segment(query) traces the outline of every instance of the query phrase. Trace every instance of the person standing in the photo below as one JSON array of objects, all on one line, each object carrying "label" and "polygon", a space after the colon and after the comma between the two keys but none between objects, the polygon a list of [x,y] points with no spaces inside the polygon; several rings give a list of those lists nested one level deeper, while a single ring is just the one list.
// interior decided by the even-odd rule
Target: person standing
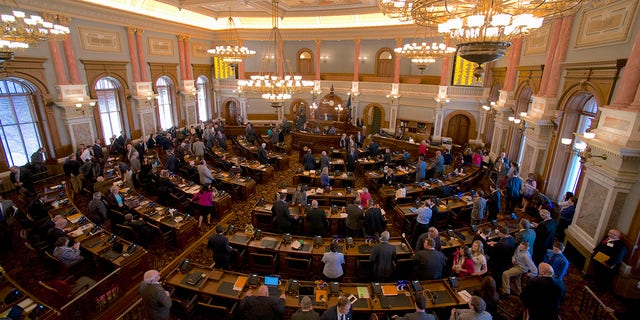
[{"label": "person standing", "polygon": [[485,215],[486,205],[487,201],[483,198],[484,194],[482,190],[475,191],[473,189],[471,192],[473,203],[471,214],[471,226],[480,224],[483,220]]},{"label": "person standing", "polygon": [[362,208],[359,205],[359,200],[356,198],[352,204],[347,205],[346,209],[347,217],[345,222],[347,230],[347,236],[356,237],[361,237],[363,234],[363,223],[364,217]]},{"label": "person standing", "polygon": [[143,308],[148,319],[159,320],[168,320],[170,316],[170,310],[172,303],[169,292],[163,289],[159,282],[160,278],[160,273],[156,270],[150,270],[144,273],[144,279],[140,285],[138,290],[141,296]]},{"label": "person standing", "polygon": [[493,221],[497,220],[497,216],[501,209],[501,195],[496,186],[492,182],[490,185],[490,191],[491,193],[487,202],[488,220]]},{"label": "person standing", "polygon": [[562,208],[558,218],[558,223],[557,236],[559,241],[564,241],[565,237],[565,231],[571,223],[575,214],[575,203],[577,202],[576,198],[572,195],[565,203],[566,206]]},{"label": "person standing", "polygon": [[512,276],[515,281],[515,294],[518,295],[521,293],[521,275],[525,273],[529,274],[530,277],[535,277],[539,273],[531,258],[531,256],[528,250],[528,246],[527,242],[521,242],[518,246],[512,258],[512,267],[504,271],[502,275],[502,291],[505,295],[509,295],[511,291],[510,288],[510,283]]},{"label": "person standing", "polygon": [[425,238],[423,246],[424,250],[419,250],[415,252],[413,259],[415,266],[415,275],[418,280],[433,280],[442,278],[442,272],[446,263],[446,257],[439,251],[435,249],[435,241],[431,238]]},{"label": "person standing", "polygon": [[82,177],[80,174],[80,169],[81,163],[77,159],[75,154],[71,154],[63,164],[63,170],[65,175],[70,179],[74,193],[79,193],[82,189]]},{"label": "person standing", "polygon": [[312,150],[310,149],[304,154],[303,159],[303,164],[304,170],[314,170],[315,168],[315,159],[312,153]]},{"label": "person standing", "polygon": [[345,265],[345,259],[343,253],[338,252],[338,244],[333,241],[330,245],[330,251],[324,253],[321,260],[324,264],[323,273],[324,279],[329,282],[334,281],[340,282],[344,273],[343,268],[344,263]]},{"label": "person standing", "polygon": [[610,229],[608,234],[594,249],[592,256],[591,256],[594,267],[596,283],[598,287],[604,290],[609,288],[614,277],[617,273],[617,269],[627,253],[627,249],[622,239],[622,234],[620,230],[616,229]]},{"label": "person standing", "polygon": [[426,201],[424,201],[421,207],[416,210],[416,220],[413,232],[412,239],[415,239],[415,244],[414,248],[417,250],[422,250],[423,243],[418,240],[422,234],[427,232],[429,228],[429,224],[432,217],[432,210],[428,206]]},{"label": "person standing", "polygon": [[195,194],[191,200],[197,206],[198,216],[198,227],[201,227],[203,220],[203,216],[207,215],[206,216],[208,225],[212,224],[211,223],[211,217],[214,209],[213,204],[213,193],[209,184],[205,184],[200,188],[199,192]]},{"label": "person standing", "polygon": [[206,148],[205,144],[198,138],[196,137],[191,147],[194,154],[198,159],[204,159],[205,152]]},{"label": "person standing", "polygon": [[506,207],[507,211],[506,214],[510,214],[514,212],[516,206],[520,205],[522,201],[522,196],[521,192],[523,184],[522,179],[518,175],[517,168],[513,177],[508,178],[505,192],[506,196]]},{"label": "person standing", "polygon": [[519,223],[520,229],[515,235],[514,238],[515,243],[527,242],[528,246],[529,253],[533,256],[534,252],[534,247],[536,236],[535,231],[530,229],[531,223],[526,219],[521,219]]},{"label": "person standing", "polygon": [[537,263],[542,261],[547,250],[552,248],[557,227],[557,221],[551,218],[551,214],[548,210],[540,209],[539,213],[543,221],[537,224],[533,224],[536,235],[534,244],[533,253],[533,261]]},{"label": "person standing", "polygon": [[198,173],[201,186],[202,185],[209,185],[212,183],[214,179],[210,170],[207,165],[205,160],[201,160],[200,163],[197,168]]},{"label": "person standing", "polygon": [[419,158],[418,162],[416,165],[416,171],[415,182],[419,182],[423,181],[426,177],[426,166],[427,166],[423,156],[421,155]]},{"label": "person standing", "polygon": [[258,148],[258,150],[257,159],[259,163],[264,165],[268,164],[268,157],[266,149],[266,143],[262,143]]},{"label": "person standing", "polygon": [[558,280],[563,281],[563,279],[566,275],[568,271],[569,263],[568,259],[564,256],[563,252],[565,248],[564,243],[557,241],[553,245],[553,250],[547,250],[544,259],[544,263],[550,264],[554,271],[553,277]]},{"label": "person standing", "polygon": [[321,208],[318,207],[318,201],[313,199],[311,206],[312,207],[311,211],[306,214],[306,219],[308,223],[309,227],[309,234],[312,236],[323,236],[326,232],[329,226],[329,222],[326,216],[326,212]]},{"label": "person standing", "polygon": [[223,228],[219,224],[216,228],[216,234],[212,235],[208,240],[207,247],[208,249],[212,250],[213,255],[213,259],[215,263],[216,268],[220,268],[224,270],[230,270],[230,255],[232,248],[230,247],[228,238],[223,234]]},{"label": "person standing", "polygon": [[276,199],[273,205],[271,210],[277,226],[280,233],[291,233],[293,224],[298,219],[291,216],[288,204],[284,201],[282,196],[278,193],[276,193]]},{"label": "person standing", "polygon": [[502,279],[503,272],[511,266],[511,258],[514,251],[514,239],[509,233],[508,227],[504,226],[499,226],[498,231],[499,241],[492,241],[488,242],[488,254],[490,258],[489,265],[493,273],[494,279]]},{"label": "person standing", "polygon": [[374,246],[369,259],[372,261],[374,268],[374,273],[377,281],[384,282],[389,280],[393,272],[393,266],[396,259],[396,248],[388,243],[390,236],[389,231],[383,231],[380,237],[380,242]]},{"label": "person standing", "polygon": [[540,276],[529,280],[522,293],[520,298],[528,315],[528,320],[558,320],[559,307],[564,293],[562,286],[553,277],[554,271],[550,265],[542,262],[539,266]]},{"label": "person standing", "polygon": [[364,215],[364,220],[365,236],[377,236],[385,230],[385,223],[380,206],[377,204],[374,205],[373,199],[369,199],[369,206]]}]

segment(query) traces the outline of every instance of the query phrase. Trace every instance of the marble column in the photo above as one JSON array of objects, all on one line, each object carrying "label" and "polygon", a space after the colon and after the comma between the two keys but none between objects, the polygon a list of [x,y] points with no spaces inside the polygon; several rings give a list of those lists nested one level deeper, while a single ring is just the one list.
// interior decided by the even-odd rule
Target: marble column
[{"label": "marble column", "polygon": [[563,63],[565,59],[571,36],[573,24],[574,16],[563,17],[561,29],[555,54],[554,59],[549,76],[546,88],[545,97],[551,98],[556,97],[560,88],[559,84],[562,78]]},{"label": "marble column", "polygon": [[78,71],[77,61],[75,55],[72,42],[70,36],[67,36],[63,41],[63,45],[65,53],[65,57],[70,78],[71,84],[81,84],[83,83],[80,79]]},{"label": "marble column", "polygon": [[82,143],[89,145],[93,144],[96,138],[96,132],[93,115],[93,108],[87,107],[81,111],[75,107],[75,103],[56,102],[56,106],[63,110],[63,122],[68,132],[70,142],[73,148]]},{"label": "marble column", "polygon": [[183,38],[184,44],[184,48],[185,66],[187,75],[187,79],[192,80],[194,80],[193,73],[193,69],[192,69],[190,52],[189,47],[189,37],[185,37]]},{"label": "marble column", "polygon": [[[441,74],[440,79],[439,86],[446,86],[449,84],[448,80],[451,73],[450,71],[449,73],[449,66],[451,59],[449,55],[445,55],[442,60]],[[450,40],[451,39],[446,39],[445,42],[446,46],[449,46]]]},{"label": "marble column", "polygon": [[142,38],[143,31],[138,29],[137,31],[136,29],[136,38],[138,54],[140,70],[141,74],[141,81],[144,82],[149,82],[149,75],[147,71],[146,64],[146,57],[144,53],[143,39]]},{"label": "marble column", "polygon": [[359,82],[359,72],[360,58],[359,60],[360,52],[360,39],[355,39],[354,41],[355,45],[354,56],[354,73],[353,82]]},{"label": "marble column", "polygon": [[54,68],[54,72],[56,77],[56,85],[68,85],[69,81],[65,69],[65,67],[60,48],[58,41],[50,40],[48,42]]},{"label": "marble column", "polygon": [[188,79],[185,60],[184,45],[184,41],[183,43],[184,36],[180,35],[177,36],[178,42],[178,51],[179,59],[180,79],[183,80],[188,80]]},{"label": "marble column", "polygon": [[140,69],[138,57],[136,48],[135,35],[135,30],[137,29],[131,27],[127,27],[127,37],[129,53],[130,60],[132,65],[131,70],[132,68],[133,82],[140,82],[141,78],[140,77]]},{"label": "marble column", "polygon": [[[396,52],[395,55],[394,77],[394,79],[393,83],[400,83],[400,70],[401,54]],[[402,38],[396,38],[396,47],[402,47]],[[394,126],[395,128],[395,123]]]},{"label": "marble column", "polygon": [[434,127],[434,134],[432,140],[439,140],[442,136],[443,125],[445,116],[445,110],[442,108],[438,107],[436,110],[435,114]]},{"label": "marble column", "polygon": [[[244,60],[238,63],[238,79],[246,79],[245,76],[245,67]],[[242,46],[243,44],[243,40],[239,40],[239,46]]]},{"label": "marble column", "polygon": [[390,131],[395,133],[395,131],[397,116],[399,104],[399,99],[397,98],[391,98],[390,109],[389,124],[388,128]]},{"label": "marble column", "polygon": [[[638,32],[635,39],[634,44],[631,51],[618,86],[616,94],[609,107],[621,109],[627,107],[633,100],[636,95],[640,81],[640,32]],[[636,110],[640,110],[640,108],[636,108]]]},{"label": "marble column", "polygon": [[516,86],[517,76],[517,67],[519,66],[521,54],[522,42],[522,38],[520,37],[513,40],[512,43],[509,54],[509,60],[505,76],[504,85],[503,90],[509,92],[514,91]]},{"label": "marble column", "polygon": [[247,110],[248,99],[244,96],[240,96],[238,100],[239,100],[241,117],[243,118],[244,122],[246,122],[248,121]]},{"label": "marble column", "polygon": [[321,78],[321,40],[315,40],[315,62],[314,60],[315,66],[315,80],[320,82]]},{"label": "marble column", "polygon": [[551,37],[547,47],[548,48],[544,68],[543,74],[540,85],[540,88],[537,95],[544,96],[546,93],[547,84],[549,80],[549,76],[553,65],[556,48],[558,47],[558,43],[563,20],[561,19],[555,19],[552,23]]}]

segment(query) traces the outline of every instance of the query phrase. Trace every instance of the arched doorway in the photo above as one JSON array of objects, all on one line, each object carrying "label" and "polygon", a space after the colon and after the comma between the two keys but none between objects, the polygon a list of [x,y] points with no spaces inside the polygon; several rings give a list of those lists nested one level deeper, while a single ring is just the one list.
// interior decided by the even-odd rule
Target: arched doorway
[{"label": "arched doorway", "polygon": [[373,134],[378,133],[383,126],[385,117],[384,109],[380,105],[374,104],[370,104],[365,107],[363,111],[363,122],[366,129],[366,134]]},{"label": "arched doorway", "polygon": [[233,125],[241,125],[243,124],[238,122],[238,119],[241,114],[240,109],[235,100],[229,100],[225,102],[224,102],[222,110],[223,112],[223,117],[225,118],[225,122],[228,124]]},{"label": "arched doorway", "polygon": [[462,114],[459,114],[452,117],[448,122],[447,136],[451,138],[453,143],[459,145],[465,145],[468,141],[471,121],[468,117]]},{"label": "arched doorway", "polygon": [[377,52],[376,57],[376,75],[379,77],[392,77],[394,74],[394,58],[395,56],[393,50],[389,48],[382,48]]}]

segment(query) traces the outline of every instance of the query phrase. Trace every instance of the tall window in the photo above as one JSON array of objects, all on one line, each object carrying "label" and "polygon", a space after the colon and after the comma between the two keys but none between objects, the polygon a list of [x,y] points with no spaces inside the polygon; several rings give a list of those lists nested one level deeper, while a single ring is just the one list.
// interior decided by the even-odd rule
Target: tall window
[{"label": "tall window", "polygon": [[115,79],[109,77],[105,77],[100,79],[96,82],[95,89],[98,100],[99,112],[102,127],[103,141],[109,141],[109,138],[115,135],[119,135],[123,127],[122,123],[120,99],[119,98],[118,84]]},{"label": "tall window", "polygon": [[37,151],[42,145],[42,138],[38,130],[37,125],[38,120],[35,113],[33,102],[33,91],[28,88],[25,84],[16,79],[2,79],[0,82],[0,125],[2,145],[4,149],[5,155],[9,166],[15,165],[20,166],[25,164],[30,160],[30,155]]},{"label": "tall window", "polygon": [[[596,100],[592,95],[585,103],[580,112],[576,132],[583,135],[592,125],[592,121],[596,118],[598,108]],[[569,162],[567,168],[567,172],[564,190],[570,191],[575,193],[582,167],[579,156],[574,153],[569,159]],[[582,141],[576,137],[574,140],[574,144]]]},{"label": "tall window", "polygon": [[209,90],[208,89],[208,82],[207,78],[203,76],[199,76],[196,81],[197,93],[197,104],[198,114],[199,120],[204,121],[208,120],[207,108],[208,94]]},{"label": "tall window", "polygon": [[172,100],[173,85],[170,79],[166,77],[160,77],[156,82],[156,86],[158,94],[158,109],[160,120],[160,124],[163,129],[167,129],[174,126],[173,113],[172,111],[173,107],[173,98]]}]

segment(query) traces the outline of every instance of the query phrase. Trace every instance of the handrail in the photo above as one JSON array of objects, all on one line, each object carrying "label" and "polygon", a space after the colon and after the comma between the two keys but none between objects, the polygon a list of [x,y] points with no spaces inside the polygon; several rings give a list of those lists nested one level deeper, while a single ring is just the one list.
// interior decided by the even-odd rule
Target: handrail
[{"label": "handrail", "polygon": [[142,300],[142,298],[138,298],[135,302],[120,315],[116,320],[121,320],[125,319],[124,317],[136,307],[141,304]]},{"label": "handrail", "polygon": [[[580,309],[582,315],[584,319],[594,319],[613,320],[617,320],[614,309],[606,306],[593,292],[588,286],[584,286],[584,294],[581,302]],[[597,305],[594,310],[591,306],[594,304],[592,302],[594,299]],[[590,301],[587,301],[588,297]]]},{"label": "handrail", "polygon": [[91,292],[91,290],[100,285],[107,280],[111,278],[110,277],[115,275],[121,271],[122,269],[120,266],[108,275],[83,292],[79,295],[78,295],[73,299],[69,302],[60,308],[60,312],[66,308],[71,305],[76,301],[82,298],[90,292]]}]

